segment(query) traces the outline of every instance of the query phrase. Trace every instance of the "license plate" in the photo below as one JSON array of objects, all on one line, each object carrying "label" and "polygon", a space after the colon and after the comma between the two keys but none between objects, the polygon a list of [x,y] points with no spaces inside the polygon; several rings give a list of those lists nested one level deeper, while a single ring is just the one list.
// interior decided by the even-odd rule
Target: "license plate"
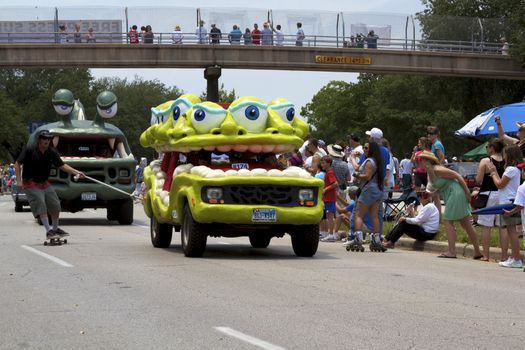
[{"label": "license plate", "polygon": [[84,201],[95,201],[97,200],[97,196],[96,192],[83,192],[85,193],[81,193],[81,200]]},{"label": "license plate", "polygon": [[252,212],[252,221],[255,222],[276,222],[276,209],[272,208],[268,208],[270,209],[253,209]]}]

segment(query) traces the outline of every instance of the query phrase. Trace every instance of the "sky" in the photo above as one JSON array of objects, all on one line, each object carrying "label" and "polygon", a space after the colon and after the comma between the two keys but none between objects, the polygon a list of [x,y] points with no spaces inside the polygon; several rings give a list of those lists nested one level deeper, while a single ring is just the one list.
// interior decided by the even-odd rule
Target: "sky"
[{"label": "sky", "polygon": [[[182,2],[170,0],[156,0],[152,2],[145,2],[141,0],[128,0],[124,1],[112,0],[48,0],[44,1],[28,0],[18,0],[14,2],[6,0],[0,0],[0,6],[55,6],[59,7],[66,6],[98,7],[111,6],[133,7],[142,6],[164,6],[213,8],[224,7],[246,9],[246,3],[251,7],[277,10],[284,9],[322,11],[343,11],[348,14],[373,13],[384,14],[383,18],[388,18],[389,14],[411,15],[422,10],[421,0],[341,0],[337,1],[331,0],[314,1],[310,0],[266,0],[256,3],[252,2],[227,0],[200,0],[196,2]],[[286,98],[295,103],[298,108],[310,102],[315,93],[332,80],[343,80],[349,82],[356,82],[358,74],[351,73],[284,71],[223,69],[220,83],[228,90],[235,89],[237,96],[255,96],[267,102],[279,97]],[[157,79],[168,86],[176,86],[188,93],[193,93],[199,95],[206,89],[206,81],[203,77],[203,69],[91,69],[95,78],[106,77],[118,77],[133,80],[135,76],[148,80]],[[174,18],[175,24],[178,19]]]}]

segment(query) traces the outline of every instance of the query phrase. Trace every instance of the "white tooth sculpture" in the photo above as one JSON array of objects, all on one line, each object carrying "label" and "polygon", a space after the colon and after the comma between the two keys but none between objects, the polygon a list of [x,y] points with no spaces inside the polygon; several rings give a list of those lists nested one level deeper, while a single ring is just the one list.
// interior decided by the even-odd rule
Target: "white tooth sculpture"
[{"label": "white tooth sculpture", "polygon": [[238,174],[237,170],[230,169],[230,170],[225,171],[225,176],[238,176]]},{"label": "white tooth sculpture", "polygon": [[164,205],[167,206],[169,205],[169,192],[165,191],[162,191],[160,195],[161,200]]},{"label": "white tooth sculpture", "polygon": [[281,177],[283,176],[282,171],[281,171],[277,169],[270,169],[272,170],[268,170],[267,175],[270,177]]},{"label": "white tooth sculpture", "polygon": [[233,148],[229,145],[220,145],[222,146],[217,146],[217,149],[221,152],[228,152]]},{"label": "white tooth sculpture", "polygon": [[248,150],[249,146],[247,145],[235,145],[234,147],[233,145],[233,150],[237,152],[244,152]]},{"label": "white tooth sculpture", "polygon": [[166,173],[162,171],[159,171],[156,175],[157,179],[165,179],[166,175]]},{"label": "white tooth sculpture", "polygon": [[213,170],[207,173],[205,177],[208,178],[215,178],[224,177],[225,175],[224,171],[223,171],[219,169],[215,169],[217,170]]},{"label": "white tooth sculpture", "polygon": [[257,168],[250,171],[252,177],[253,176],[267,176],[268,172],[266,169],[258,168]]},{"label": "white tooth sculpture", "polygon": [[246,169],[240,169],[238,172],[238,176],[249,176],[251,175],[250,170]]},{"label": "white tooth sculpture", "polygon": [[262,148],[262,152],[265,153],[270,153],[274,151],[275,147],[275,145],[263,145]]},{"label": "white tooth sculpture", "polygon": [[206,146],[205,145],[204,150],[209,151],[213,151],[215,150],[215,146]]},{"label": "white tooth sculpture", "polygon": [[260,145],[250,145],[248,149],[249,149],[250,152],[255,153],[261,153],[262,149],[262,146]]},{"label": "white tooth sculpture", "polygon": [[165,182],[165,180],[163,179],[158,179],[156,182],[156,186],[159,186],[157,187],[162,188]]}]

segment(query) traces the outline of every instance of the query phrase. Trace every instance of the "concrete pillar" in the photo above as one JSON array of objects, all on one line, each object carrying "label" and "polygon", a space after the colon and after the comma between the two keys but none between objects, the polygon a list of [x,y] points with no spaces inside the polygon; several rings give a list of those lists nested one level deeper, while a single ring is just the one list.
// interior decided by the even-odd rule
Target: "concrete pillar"
[{"label": "concrete pillar", "polygon": [[214,67],[209,67],[205,68],[204,72],[204,76],[207,81],[207,100],[214,102],[219,102],[219,78],[221,75],[221,67],[217,66],[212,66]]}]

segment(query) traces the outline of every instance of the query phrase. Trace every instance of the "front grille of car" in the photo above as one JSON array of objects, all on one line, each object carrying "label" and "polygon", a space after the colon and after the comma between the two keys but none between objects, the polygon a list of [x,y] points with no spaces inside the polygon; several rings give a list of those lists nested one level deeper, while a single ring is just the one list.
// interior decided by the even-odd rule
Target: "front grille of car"
[{"label": "front grille of car", "polygon": [[[296,187],[286,186],[264,185],[243,186],[239,185],[233,185],[229,186],[221,186],[223,193],[224,204],[251,205],[265,205],[287,207],[294,207],[299,205],[299,189],[312,189],[314,193],[314,203],[317,204],[317,197],[318,189],[311,187]],[[202,199],[207,202],[206,193],[207,187],[202,188]]]}]

